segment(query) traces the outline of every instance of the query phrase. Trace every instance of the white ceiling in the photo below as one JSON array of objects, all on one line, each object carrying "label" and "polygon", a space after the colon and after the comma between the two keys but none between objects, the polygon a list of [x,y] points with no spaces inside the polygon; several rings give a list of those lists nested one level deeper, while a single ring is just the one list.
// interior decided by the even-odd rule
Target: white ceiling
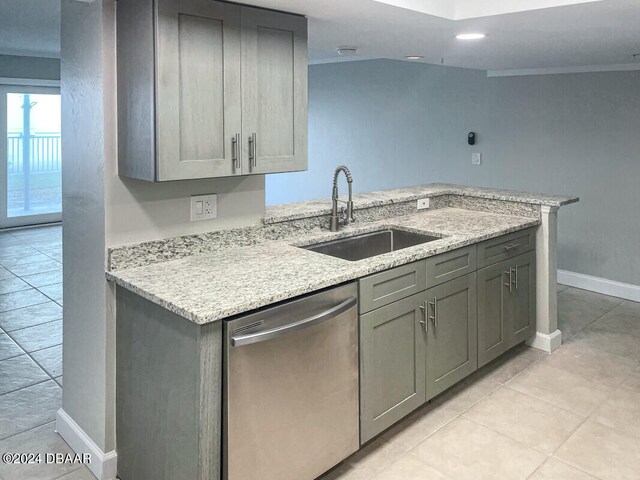
[{"label": "white ceiling", "polygon": [[0,0],[0,54],[35,56],[59,57],[60,45],[60,0]]},{"label": "white ceiling", "polygon": [[[372,0],[246,0],[250,4],[303,14],[309,16],[309,32],[310,58],[316,62],[337,59],[337,46],[356,46],[361,57],[402,59],[406,55],[424,55],[425,62],[448,65],[486,70],[543,69],[549,68],[633,64],[633,53],[640,53],[640,0],[607,0],[461,20],[452,20],[386,4]],[[477,31],[489,35],[485,40],[465,42],[455,39],[456,33]],[[498,5],[506,0],[494,0],[490,3]],[[452,0],[437,0],[444,3]],[[418,0],[425,3],[432,0]]]},{"label": "white ceiling", "polygon": [[[552,69],[560,67],[599,67],[629,65],[640,67],[640,57],[636,62],[631,55],[640,51],[640,0],[328,0],[240,0],[244,3],[307,15],[309,19],[309,35],[310,57],[313,62],[340,61],[335,49],[339,46],[358,46],[358,56],[354,59],[373,58],[403,59],[404,55],[424,55],[424,62],[494,71],[524,69]],[[60,33],[60,0],[0,0],[0,53],[58,57],[59,53]],[[473,16],[478,17],[454,20],[388,4],[401,4],[415,8],[435,8],[455,18]],[[488,35],[485,40],[465,42],[455,39],[455,35],[462,32],[482,32]],[[561,3],[569,5],[492,15],[486,13],[532,8],[536,5],[556,5]]]}]

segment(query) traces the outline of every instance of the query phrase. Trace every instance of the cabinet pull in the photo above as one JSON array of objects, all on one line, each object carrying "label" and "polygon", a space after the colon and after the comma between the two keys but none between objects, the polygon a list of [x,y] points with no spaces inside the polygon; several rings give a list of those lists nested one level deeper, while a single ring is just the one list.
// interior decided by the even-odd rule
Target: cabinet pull
[{"label": "cabinet pull", "polygon": [[508,275],[509,275],[509,281],[510,282],[503,284],[509,288],[509,292],[512,292],[512,270],[510,266],[508,271],[504,271],[503,274]]},{"label": "cabinet pull", "polygon": [[438,318],[437,311],[437,297],[434,297],[434,298],[433,302],[429,302],[429,306],[432,306],[433,308],[434,315],[433,316],[429,316],[429,319],[433,321],[434,323],[434,327],[437,327],[437,321],[438,323],[437,316]]},{"label": "cabinet pull", "polygon": [[233,159],[234,170],[238,170],[240,167],[240,161],[239,157],[238,148],[240,138],[240,134],[236,133],[234,137],[232,139],[232,161]]},{"label": "cabinet pull", "polygon": [[255,132],[249,137],[249,157],[250,167],[256,167],[257,165],[257,136]]},{"label": "cabinet pull", "polygon": [[507,251],[509,251],[517,248],[521,245],[519,244],[511,244],[503,247]]},{"label": "cabinet pull", "polygon": [[517,292],[518,288],[518,267],[517,264],[514,268],[515,274],[515,289]]},{"label": "cabinet pull", "polygon": [[422,317],[422,318],[419,322],[423,327],[426,333],[427,332],[428,332],[427,309],[426,303],[425,301],[422,306],[421,304],[419,307],[421,311]]}]

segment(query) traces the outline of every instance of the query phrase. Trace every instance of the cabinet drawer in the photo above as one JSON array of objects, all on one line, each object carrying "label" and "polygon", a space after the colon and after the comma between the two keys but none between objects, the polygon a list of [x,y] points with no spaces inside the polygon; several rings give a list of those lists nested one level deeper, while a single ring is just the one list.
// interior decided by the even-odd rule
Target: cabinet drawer
[{"label": "cabinet drawer", "polygon": [[419,261],[375,274],[361,279],[359,282],[359,305],[360,313],[365,313],[398,300],[412,295],[426,289],[426,270],[425,261]]},{"label": "cabinet drawer", "polygon": [[474,272],[477,267],[477,245],[461,248],[456,250],[431,257],[426,259],[426,268],[427,288],[441,284],[458,277]]},{"label": "cabinet drawer", "polygon": [[478,245],[478,268],[482,268],[489,265],[505,260],[535,249],[535,234],[536,228],[530,228],[525,230],[520,231],[485,241]]}]

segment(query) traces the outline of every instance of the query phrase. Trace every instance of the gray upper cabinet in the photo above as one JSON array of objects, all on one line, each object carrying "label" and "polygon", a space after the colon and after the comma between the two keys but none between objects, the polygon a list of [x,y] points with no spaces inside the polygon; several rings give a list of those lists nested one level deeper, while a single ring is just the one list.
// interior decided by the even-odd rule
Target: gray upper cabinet
[{"label": "gray upper cabinet", "polygon": [[462,380],[477,369],[477,303],[476,274],[472,273],[427,290],[425,307],[426,319],[425,331],[426,343],[426,400],[430,399]]},{"label": "gray upper cabinet", "polygon": [[289,15],[254,8],[242,7],[242,93],[243,171],[255,174],[307,170],[307,23],[304,17]]},{"label": "gray upper cabinet", "polygon": [[227,176],[240,172],[240,168],[234,168],[233,155],[235,136],[241,132],[240,65],[240,6],[207,0],[158,0],[157,25],[157,87],[156,110],[157,145],[157,181]]},{"label": "gray upper cabinet", "polygon": [[425,399],[425,353],[421,322],[423,318],[424,292],[422,292],[387,305],[360,316],[360,390],[361,444],[366,442],[390,426],[424,403]]},{"label": "gray upper cabinet", "polygon": [[120,0],[117,6],[119,175],[150,181],[160,181],[219,177],[306,169],[307,147],[307,85],[306,18],[209,0]]}]

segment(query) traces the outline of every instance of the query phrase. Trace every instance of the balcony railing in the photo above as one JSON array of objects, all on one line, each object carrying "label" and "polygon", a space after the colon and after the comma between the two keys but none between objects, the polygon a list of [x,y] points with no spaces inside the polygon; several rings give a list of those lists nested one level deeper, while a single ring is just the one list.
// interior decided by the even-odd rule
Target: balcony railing
[{"label": "balcony railing", "polygon": [[[51,172],[61,171],[61,138],[60,133],[45,133],[30,136],[30,156],[29,169],[30,173]],[[9,134],[7,148],[8,174],[24,173],[23,145],[24,139],[22,134]]]}]

